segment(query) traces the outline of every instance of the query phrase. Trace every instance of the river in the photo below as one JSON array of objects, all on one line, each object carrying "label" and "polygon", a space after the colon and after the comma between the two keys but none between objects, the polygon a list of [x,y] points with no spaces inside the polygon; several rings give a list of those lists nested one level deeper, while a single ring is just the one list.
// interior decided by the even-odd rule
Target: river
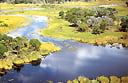
[{"label": "river", "polygon": [[47,83],[48,80],[51,80],[55,82],[56,83],[60,81],[65,82],[68,80],[71,80],[76,78],[79,76],[83,76],[87,77],[91,79],[95,79],[97,77],[102,75],[107,76],[109,76],[114,75],[119,77],[128,75],[128,48],[123,48],[121,44],[120,47],[120,49],[115,48],[117,47],[110,48],[111,45],[106,45],[105,47],[101,46],[96,46],[85,43],[82,43],[71,40],[64,40],[62,39],[49,37],[41,36],[39,30],[41,28],[46,29],[48,18],[44,16],[31,15],[33,16],[25,15],[17,15],[19,16],[23,16],[31,19],[32,24],[29,24],[29,26],[20,28],[18,28],[14,31],[9,33],[8,35],[13,37],[20,36],[24,36],[28,38],[28,39],[35,38],[41,40],[39,41],[48,42],[52,42],[58,46],[59,46],[63,49],[61,51],[53,53],[50,53],[46,58],[42,58],[41,61],[35,62],[31,64],[25,65],[22,67],[18,68],[8,71],[6,75],[0,77],[0,83]]}]

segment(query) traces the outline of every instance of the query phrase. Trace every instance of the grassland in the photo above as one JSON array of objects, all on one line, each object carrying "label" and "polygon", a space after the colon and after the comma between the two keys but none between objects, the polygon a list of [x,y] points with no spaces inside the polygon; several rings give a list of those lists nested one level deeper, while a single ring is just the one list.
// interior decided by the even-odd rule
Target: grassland
[{"label": "grassland", "polygon": [[59,18],[58,15],[59,11],[63,10],[64,11],[68,10],[67,8],[63,8],[61,7],[70,6],[75,6],[82,5],[80,6],[91,5],[97,5],[110,4],[114,4],[121,3],[123,4],[116,6],[110,8],[116,8],[118,10],[118,14],[115,16],[124,16],[128,14],[127,12],[128,10],[124,2],[123,2],[119,0],[113,0],[115,1],[101,2],[103,3],[99,2],[93,2],[95,3],[89,2],[77,2],[79,3],[74,2],[70,2],[63,4],[52,4],[56,6],[52,8],[48,7],[44,9],[40,10],[36,10],[22,11],[12,11],[6,14],[17,14],[34,15],[38,15],[47,16],[49,18],[49,22],[47,22],[51,25],[48,25],[46,30],[41,30],[42,34],[43,35],[53,37],[55,37],[67,39],[72,39],[77,41],[89,43],[93,44],[96,43],[94,44],[98,44],[102,45],[100,44],[115,43],[121,43],[126,45],[124,46],[128,46],[128,40],[125,40],[119,39],[125,34],[127,33],[123,32],[113,32],[107,31],[104,33],[100,35],[95,35],[90,32],[78,32],[77,33],[76,28],[72,27],[70,27],[71,23],[68,22],[64,20]]},{"label": "grassland", "polygon": [[124,40],[120,39],[123,35],[124,34],[126,33],[124,32],[113,32],[107,31],[104,33],[100,35],[95,35],[90,32],[78,32],[77,33],[76,28],[68,26],[72,24],[62,19],[58,18],[54,18],[50,20],[49,19],[50,26],[49,24],[46,30],[41,29],[42,36],[43,35],[53,37],[61,38],[66,39],[72,39],[80,42],[84,42],[92,44],[98,44],[103,45],[101,44],[115,43],[119,43],[126,44],[127,47],[128,44],[128,40]]},{"label": "grassland", "polygon": [[0,34],[4,34],[13,30],[16,28],[26,26],[24,25],[22,24],[24,23],[30,23],[28,22],[29,20],[29,19],[24,17],[18,16],[13,16],[3,15],[5,16],[0,16]]},{"label": "grassland", "polygon": [[0,9],[3,10],[7,10],[16,9],[20,9],[31,8],[35,7],[33,8],[38,7],[40,7],[41,4],[8,4],[0,3],[1,7]]}]

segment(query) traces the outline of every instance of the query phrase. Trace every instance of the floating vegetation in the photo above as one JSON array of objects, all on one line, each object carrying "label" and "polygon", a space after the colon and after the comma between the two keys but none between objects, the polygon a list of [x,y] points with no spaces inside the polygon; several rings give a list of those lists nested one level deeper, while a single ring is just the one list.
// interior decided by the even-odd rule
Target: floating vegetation
[{"label": "floating vegetation", "polygon": [[128,83],[128,76],[126,76],[119,78],[116,76],[112,76],[108,77],[102,76],[98,77],[95,79],[91,80],[88,78],[83,76],[79,76],[78,79],[72,80],[73,81],[69,80],[65,83]]},{"label": "floating vegetation", "polygon": [[[116,76],[112,76],[108,77],[102,76],[98,77],[95,79],[91,80],[88,78],[83,76],[79,76],[78,78],[71,81],[71,80],[66,81],[68,82],[57,82],[60,83],[128,83],[128,76],[126,76],[119,78]],[[50,83],[54,83],[56,82],[50,81],[47,82]]]}]

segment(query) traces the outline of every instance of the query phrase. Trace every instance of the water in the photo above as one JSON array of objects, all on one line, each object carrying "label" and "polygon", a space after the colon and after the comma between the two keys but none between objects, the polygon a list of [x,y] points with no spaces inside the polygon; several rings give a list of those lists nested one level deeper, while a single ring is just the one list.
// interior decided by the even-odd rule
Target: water
[{"label": "water", "polygon": [[16,9],[4,10],[0,10],[0,12],[7,12],[14,11],[18,11],[31,10],[39,10],[44,8],[27,8],[25,9]]},{"label": "water", "polygon": [[39,16],[33,15],[35,16],[23,15],[17,15],[20,16],[24,16],[30,18],[31,18],[32,25],[31,23],[28,27],[19,28],[16,30],[8,34],[8,35],[13,37],[20,36],[24,36],[28,38],[28,39],[35,38],[39,39],[41,41],[48,42],[52,42],[61,47],[62,49],[61,51],[53,53],[51,53],[46,57],[41,59],[41,61],[35,62],[32,64],[24,65],[23,67],[15,69],[12,70],[7,72],[5,76],[0,77],[0,83],[4,82],[9,83],[47,83],[47,80],[51,80],[55,82],[56,83],[59,81],[67,82],[65,81],[70,80],[77,78],[80,75],[88,77],[91,79],[93,79],[101,75],[108,76],[114,75],[119,77],[128,75],[128,48],[123,48],[120,44],[120,49],[114,48],[116,47],[110,48],[111,45],[106,45],[106,47],[100,46],[95,46],[84,43],[74,42],[76,41],[70,40],[65,40],[57,38],[53,38],[49,37],[41,36],[39,31],[41,27],[42,28],[45,29],[47,25],[48,18],[43,16]]}]

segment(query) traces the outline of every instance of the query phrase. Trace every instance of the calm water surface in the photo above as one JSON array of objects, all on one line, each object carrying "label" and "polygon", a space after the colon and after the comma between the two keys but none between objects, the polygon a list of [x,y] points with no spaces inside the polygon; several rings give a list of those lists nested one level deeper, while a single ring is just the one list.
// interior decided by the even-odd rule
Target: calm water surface
[{"label": "calm water surface", "polygon": [[33,24],[31,24],[27,27],[19,28],[15,31],[8,34],[8,35],[13,37],[20,36],[24,36],[30,39],[32,38],[36,38],[40,40],[41,41],[48,42],[52,42],[61,47],[63,49],[60,51],[55,53],[51,53],[46,57],[41,59],[41,61],[35,62],[32,64],[24,65],[23,67],[6,72],[8,73],[0,78],[0,83],[47,83],[47,80],[51,80],[55,82],[56,83],[59,81],[67,82],[65,81],[70,80],[77,78],[80,75],[88,77],[91,79],[93,79],[97,77],[98,76],[104,75],[105,76],[109,76],[114,75],[119,77],[128,75],[128,48],[123,48],[120,44],[120,49],[114,48],[116,47],[110,48],[110,45],[105,46],[107,47],[88,45],[90,44],[76,42],[71,40],[66,40],[55,38],[41,36],[39,30],[41,28],[45,29],[45,28],[47,24],[48,18],[43,16],[39,16],[33,15],[35,16],[21,15],[32,19]]}]

